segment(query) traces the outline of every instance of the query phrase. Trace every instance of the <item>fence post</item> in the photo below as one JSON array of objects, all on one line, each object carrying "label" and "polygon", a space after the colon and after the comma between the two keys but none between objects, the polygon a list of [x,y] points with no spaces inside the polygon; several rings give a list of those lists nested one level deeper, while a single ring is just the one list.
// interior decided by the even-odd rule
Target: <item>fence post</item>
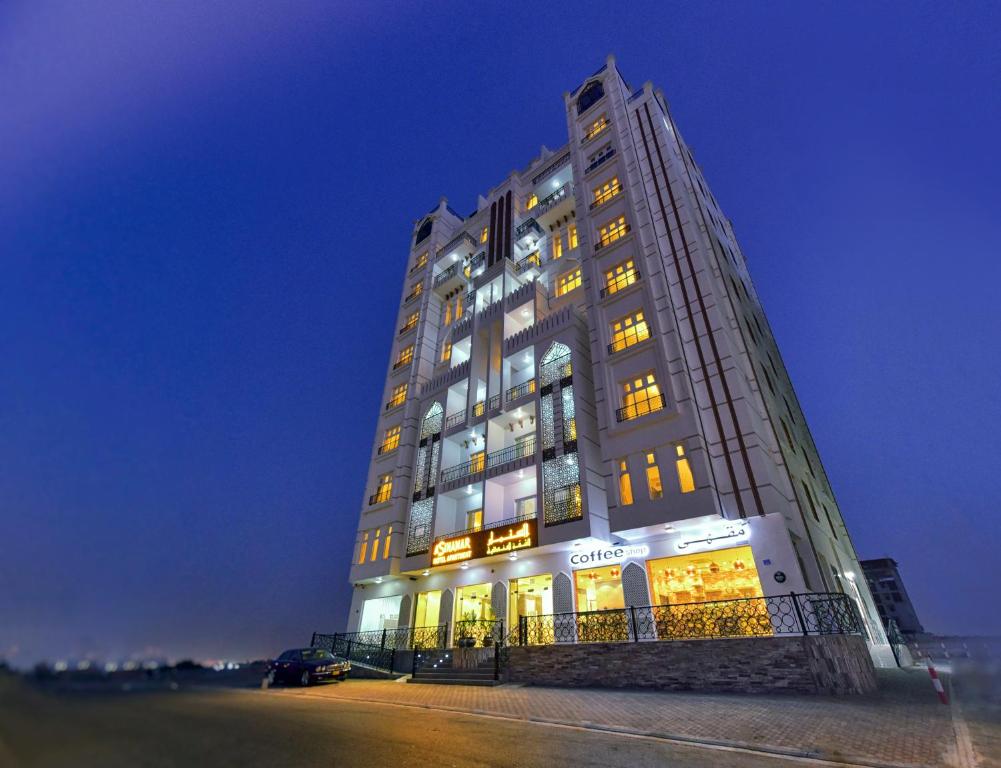
[{"label": "fence post", "polygon": [[314,632],[311,638],[310,647],[315,647],[316,636],[317,632]]},{"label": "fence post", "polygon": [[380,647],[380,651],[383,651],[385,649],[386,637],[386,630],[385,627],[382,631],[381,642]]},{"label": "fence post", "polygon": [[494,679],[495,681],[499,680],[499,662],[500,644],[495,642],[494,647]]},{"label": "fence post", "polygon": [[346,653],[345,658],[350,659],[352,640],[348,639],[347,642]]},{"label": "fence post", "polygon": [[790,592],[790,597],[793,603],[796,615],[800,625],[801,631],[805,637],[808,633],[808,632],[797,597],[796,592]]},{"label": "fence post", "polygon": [[527,616],[521,615],[519,618],[519,645],[523,646],[527,644]]},{"label": "fence post", "polygon": [[635,606],[629,605],[633,637],[634,642],[638,642],[639,639],[637,629],[635,610]]},{"label": "fence post", "polygon": [[391,673],[395,671],[395,657],[396,649],[394,646],[391,650],[390,661],[389,666],[389,670]]},{"label": "fence post", "polygon": [[496,642],[502,644],[505,642],[504,625],[504,621],[500,619],[499,624],[499,628],[500,632],[499,637]]}]

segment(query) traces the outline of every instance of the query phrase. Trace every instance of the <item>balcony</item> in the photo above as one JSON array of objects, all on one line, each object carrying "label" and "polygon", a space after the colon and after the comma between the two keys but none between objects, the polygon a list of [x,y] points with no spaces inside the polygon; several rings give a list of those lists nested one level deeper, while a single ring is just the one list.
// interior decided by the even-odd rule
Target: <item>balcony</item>
[{"label": "balcony", "polygon": [[511,402],[536,391],[536,382],[534,378],[520,384],[512,387],[506,391],[505,398],[507,402]]},{"label": "balcony", "polygon": [[401,336],[416,328],[420,318],[416,318],[412,320],[407,322],[404,326],[400,328],[398,333]]},{"label": "balcony", "polygon": [[540,217],[557,206],[566,199],[572,197],[573,187],[572,183],[568,182],[540,201],[535,208],[535,216]]},{"label": "balcony", "polygon": [[534,457],[536,450],[536,440],[534,435],[513,445],[485,455],[481,452],[473,457],[470,461],[442,470],[441,475],[441,483],[445,484],[468,478],[481,473],[485,470],[493,470],[520,459]]},{"label": "balcony", "polygon": [[602,152],[594,158],[590,164],[584,170],[585,175],[590,173],[615,156],[616,152],[615,147],[609,147],[607,150]]},{"label": "balcony", "polygon": [[666,406],[666,398],[662,393],[652,398],[629,405],[623,407],[616,410],[616,421],[620,423],[637,419],[645,415],[663,410]]},{"label": "balcony", "polygon": [[464,246],[468,247],[470,251],[477,246],[477,241],[473,236],[466,232],[462,232],[447,243],[442,248],[437,251],[436,258],[439,258],[454,251],[458,250]]},{"label": "balcony", "polygon": [[473,418],[477,418],[481,417],[485,414],[486,408],[486,402],[482,400],[474,404],[472,411]]},{"label": "balcony", "polygon": [[447,294],[455,288],[465,284],[465,275],[462,263],[457,261],[435,276],[433,280],[433,290],[440,294]]},{"label": "balcony", "polygon": [[534,217],[529,217],[515,228],[515,239],[519,241],[534,232],[536,237],[540,237],[545,233]]},{"label": "balcony", "polygon": [[460,411],[446,416],[444,424],[444,428],[446,431],[460,425],[464,424],[466,417],[465,411]]},{"label": "balcony", "polygon": [[490,397],[487,402],[487,410],[494,410],[500,408],[501,404],[501,395],[498,393]]},{"label": "balcony", "polygon": [[638,268],[619,275],[607,285],[600,289],[600,297],[602,299],[615,294],[638,282],[642,275]]},{"label": "balcony", "polygon": [[521,274],[533,268],[541,268],[541,257],[539,251],[535,251],[526,257],[517,262],[516,267],[519,274]]},{"label": "balcony", "polygon": [[631,232],[631,225],[627,223],[623,228],[616,230],[617,235],[613,238],[611,237],[607,237],[595,243],[594,249],[596,252],[610,246],[626,237]]}]

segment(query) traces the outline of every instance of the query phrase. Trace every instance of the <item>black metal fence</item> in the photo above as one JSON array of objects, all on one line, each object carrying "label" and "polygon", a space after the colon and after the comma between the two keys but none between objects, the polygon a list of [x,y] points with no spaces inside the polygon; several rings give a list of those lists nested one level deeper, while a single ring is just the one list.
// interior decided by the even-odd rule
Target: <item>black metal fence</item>
[{"label": "black metal fence", "polygon": [[447,632],[447,624],[420,627],[408,627],[347,633],[336,633],[332,634],[314,633],[311,646],[324,648],[338,655],[345,655],[348,643],[374,647],[380,650],[436,649],[445,647]]},{"label": "black metal fence", "polygon": [[516,642],[521,645],[591,642],[623,642],[787,635],[834,634],[862,634],[862,623],[854,605],[847,596],[840,593],[790,593],[786,595],[671,605],[648,606],[598,611],[520,617]]},{"label": "black metal fence", "polygon": [[504,641],[504,622],[497,620],[456,620],[454,630],[453,645],[457,646],[482,647],[488,647],[492,645],[502,645]]}]

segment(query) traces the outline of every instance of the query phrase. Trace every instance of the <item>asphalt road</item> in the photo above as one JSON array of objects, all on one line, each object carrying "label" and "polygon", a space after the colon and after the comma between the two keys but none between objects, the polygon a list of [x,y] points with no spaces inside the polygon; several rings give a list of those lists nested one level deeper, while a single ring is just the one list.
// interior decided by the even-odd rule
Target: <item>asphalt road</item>
[{"label": "asphalt road", "polygon": [[453,766],[612,768],[620,766],[733,766],[741,768],[770,768],[790,764],[787,760],[761,755],[721,751],[587,731],[429,710],[419,711],[381,705],[337,702],[315,697],[289,695],[281,691],[203,690],[116,691],[55,694],[0,680],[0,768],[90,768],[193,766],[296,766],[446,768]]}]

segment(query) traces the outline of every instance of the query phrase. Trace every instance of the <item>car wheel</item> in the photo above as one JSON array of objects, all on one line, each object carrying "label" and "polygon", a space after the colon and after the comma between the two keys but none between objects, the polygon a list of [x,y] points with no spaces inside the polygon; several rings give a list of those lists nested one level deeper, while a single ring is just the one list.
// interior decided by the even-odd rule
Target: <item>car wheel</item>
[{"label": "car wheel", "polygon": [[300,684],[303,688],[310,684],[310,677],[308,671],[303,671],[300,680]]},{"label": "car wheel", "polygon": [[276,674],[275,670],[270,670],[267,675],[267,680],[269,687],[275,685],[276,681]]}]

